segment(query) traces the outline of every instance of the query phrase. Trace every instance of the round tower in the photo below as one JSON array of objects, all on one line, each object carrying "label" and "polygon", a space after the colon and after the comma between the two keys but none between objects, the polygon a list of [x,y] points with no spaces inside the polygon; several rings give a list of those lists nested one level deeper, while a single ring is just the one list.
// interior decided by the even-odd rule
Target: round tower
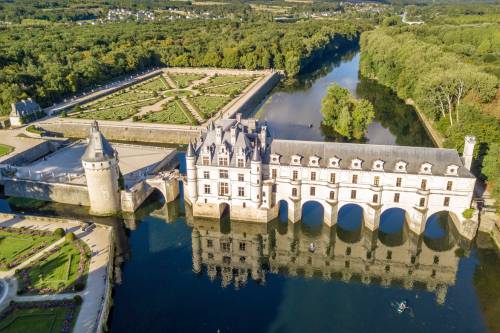
[{"label": "round tower", "polygon": [[464,147],[462,157],[463,155],[464,166],[467,170],[471,170],[472,163],[473,161],[474,149],[476,142],[476,137],[472,135],[467,135],[465,138]]},{"label": "round tower", "polygon": [[187,191],[188,197],[193,205],[196,201],[198,196],[197,191],[197,170],[195,162],[195,152],[192,143],[189,143],[188,148],[186,154],[186,162],[187,184]]},{"label": "round tower", "polygon": [[95,120],[91,126],[86,150],[82,157],[82,163],[85,173],[90,202],[90,213],[94,215],[113,215],[121,210],[120,197],[118,157],[116,152],[104,137],[99,130],[98,124]]},{"label": "round tower", "polygon": [[250,178],[251,190],[251,200],[259,206],[260,206],[262,198],[262,162],[260,152],[257,146],[255,146],[253,152],[251,162],[251,174]]}]

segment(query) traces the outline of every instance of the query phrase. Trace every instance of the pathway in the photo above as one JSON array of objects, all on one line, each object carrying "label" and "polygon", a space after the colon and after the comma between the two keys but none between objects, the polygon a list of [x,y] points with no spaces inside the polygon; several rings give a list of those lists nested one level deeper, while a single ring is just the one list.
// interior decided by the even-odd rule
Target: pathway
[{"label": "pathway", "polygon": [[[91,231],[82,232],[80,227],[81,223],[77,221],[72,221],[68,220],[64,222],[60,219],[41,218],[25,216],[21,217],[3,213],[0,217],[0,226],[5,227],[13,227],[18,228],[22,227],[52,231],[60,227],[75,233],[76,237],[80,239],[86,243],[92,251],[92,256],[90,260],[89,270],[86,287],[82,292],[52,295],[22,296],[12,296],[11,299],[21,301],[63,299],[73,298],[77,294],[81,296],[83,301],[73,332],[76,333],[88,333],[96,331],[104,308],[105,297],[109,286],[108,266],[112,259],[110,251],[112,244],[112,230],[104,226],[98,226]],[[53,244],[45,249],[16,268],[24,267],[57,244]],[[9,276],[10,281],[16,280],[13,275],[15,269],[7,272],[0,272],[5,276]],[[55,243],[64,242],[63,238]],[[17,290],[17,283],[14,288]]]},{"label": "pathway", "polygon": [[187,97],[182,97],[181,99],[182,103],[186,106],[191,113],[199,123],[199,124],[203,124],[205,121],[205,119],[199,114],[197,110],[190,102]]},{"label": "pathway", "polygon": [[162,75],[165,79],[167,83],[170,87],[170,88],[174,89],[177,89],[178,87],[174,80],[171,78],[170,77],[167,73],[163,73]]},{"label": "pathway", "polygon": [[[158,102],[154,104],[145,106],[140,108],[140,112],[136,113],[134,116],[140,117],[150,112],[157,112],[162,110],[164,104],[174,99],[175,98],[171,96],[163,99]],[[125,120],[123,121],[125,122],[131,122],[133,118],[129,118]]]}]

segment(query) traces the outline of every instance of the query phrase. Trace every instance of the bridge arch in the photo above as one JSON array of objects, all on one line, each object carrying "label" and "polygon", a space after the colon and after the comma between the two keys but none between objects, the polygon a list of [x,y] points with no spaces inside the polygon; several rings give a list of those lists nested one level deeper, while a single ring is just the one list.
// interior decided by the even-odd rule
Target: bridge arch
[{"label": "bridge arch", "polygon": [[323,203],[317,200],[310,200],[302,202],[301,209],[301,224],[304,226],[314,228],[316,229],[322,225],[324,221],[325,213],[325,208]]},{"label": "bridge arch", "polygon": [[407,241],[408,237],[409,227],[409,221],[410,217],[407,211],[401,208],[397,207],[391,207],[382,211],[380,216],[380,220],[378,232],[378,237],[381,243],[389,247],[394,247],[403,245]]},{"label": "bridge arch", "polygon": [[445,210],[441,210],[433,213],[426,218],[423,234],[423,241],[428,248],[437,252],[448,251],[455,245],[457,232],[455,224],[459,217],[453,212]]},{"label": "bridge arch", "polygon": [[352,203],[348,203],[343,205],[339,208],[336,229],[337,236],[344,242],[353,244],[358,242],[362,239],[363,223],[364,209],[361,205]]}]

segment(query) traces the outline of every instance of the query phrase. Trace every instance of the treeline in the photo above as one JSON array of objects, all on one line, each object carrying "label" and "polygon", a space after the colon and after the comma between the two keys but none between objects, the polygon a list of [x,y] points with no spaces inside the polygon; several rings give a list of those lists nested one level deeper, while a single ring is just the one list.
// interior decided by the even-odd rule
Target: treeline
[{"label": "treeline", "polygon": [[44,107],[67,96],[110,80],[121,75],[157,66],[222,67],[230,68],[257,69],[273,68],[284,70],[289,77],[295,76],[316,56],[336,43],[357,38],[360,31],[368,29],[360,23],[307,21],[285,24],[265,21],[257,22],[242,22],[227,20],[206,21],[202,20],[184,20],[166,23],[121,23],[92,26],[62,25],[37,26],[24,29],[4,28],[0,29],[0,103],[3,113],[8,112],[10,103],[26,97],[32,97]]},{"label": "treeline", "polygon": [[[446,138],[445,145],[462,150],[464,135],[474,134],[479,142],[476,153],[479,158],[475,171],[481,172],[490,185],[500,182],[500,162],[499,158],[500,144],[500,125],[498,109],[499,98],[497,77],[486,72],[482,66],[475,64],[464,56],[449,52],[439,43],[430,43],[417,36],[419,31],[412,33],[411,28],[401,27],[392,27],[363,33],[361,40],[361,58],[360,71],[363,76],[374,79],[393,90],[403,99],[412,99],[420,110],[427,114],[434,122],[436,127]],[[492,191],[500,204],[500,186],[495,186]]]}]

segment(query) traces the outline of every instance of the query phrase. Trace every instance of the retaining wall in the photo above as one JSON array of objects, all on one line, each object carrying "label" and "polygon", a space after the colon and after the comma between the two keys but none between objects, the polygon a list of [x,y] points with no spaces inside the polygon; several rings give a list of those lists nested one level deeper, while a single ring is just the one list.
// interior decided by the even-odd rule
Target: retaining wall
[{"label": "retaining wall", "polygon": [[2,164],[19,166],[25,164],[30,163],[44,156],[57,150],[60,145],[60,142],[46,141],[41,141],[41,143],[24,151],[20,152],[9,158],[3,161]]},{"label": "retaining wall", "polygon": [[45,201],[51,201],[68,204],[76,205],[89,206],[90,202],[87,187],[83,185],[53,183],[25,180],[13,180],[9,179],[4,181],[4,192],[6,196],[18,197],[35,199]]}]

